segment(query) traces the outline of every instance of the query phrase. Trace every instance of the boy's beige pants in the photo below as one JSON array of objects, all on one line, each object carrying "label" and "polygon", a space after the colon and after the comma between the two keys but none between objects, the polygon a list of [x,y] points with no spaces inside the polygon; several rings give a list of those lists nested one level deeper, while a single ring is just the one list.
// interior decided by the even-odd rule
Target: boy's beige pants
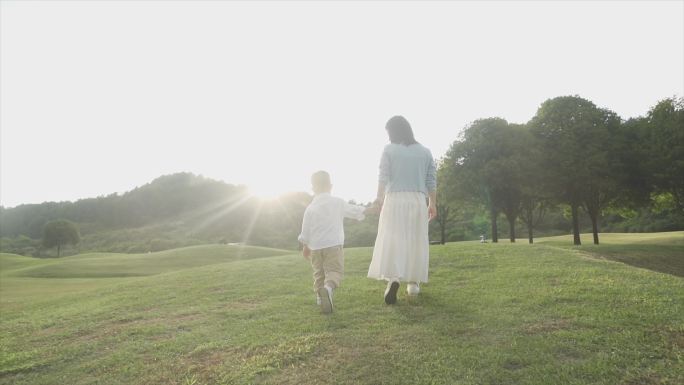
[{"label": "boy's beige pants", "polygon": [[315,293],[326,284],[333,289],[339,287],[344,273],[344,264],[343,247],[340,245],[317,250],[312,250],[311,255],[311,262],[313,270],[314,285],[313,286]]}]

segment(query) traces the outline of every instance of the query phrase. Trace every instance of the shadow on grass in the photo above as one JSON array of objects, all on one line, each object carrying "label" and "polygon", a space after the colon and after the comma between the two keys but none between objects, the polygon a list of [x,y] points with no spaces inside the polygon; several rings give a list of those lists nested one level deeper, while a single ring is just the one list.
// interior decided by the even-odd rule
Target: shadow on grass
[{"label": "shadow on grass", "polygon": [[[591,244],[581,246],[576,248],[596,258],[601,258],[615,261],[627,264],[636,267],[676,276],[680,277],[684,277],[684,246],[676,245],[636,244],[605,244],[595,245]],[[568,248],[573,248],[573,246],[568,246],[560,243],[552,242],[553,246]]]}]

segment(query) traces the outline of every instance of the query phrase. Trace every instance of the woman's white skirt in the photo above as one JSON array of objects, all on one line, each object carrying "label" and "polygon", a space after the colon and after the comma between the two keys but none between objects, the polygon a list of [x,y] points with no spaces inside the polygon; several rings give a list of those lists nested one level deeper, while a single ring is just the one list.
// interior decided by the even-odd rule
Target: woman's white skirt
[{"label": "woman's white skirt", "polygon": [[367,277],[382,280],[397,280],[407,282],[428,282],[429,249],[428,226],[428,209],[425,195],[420,192],[391,192],[386,195],[379,220],[378,232]]}]

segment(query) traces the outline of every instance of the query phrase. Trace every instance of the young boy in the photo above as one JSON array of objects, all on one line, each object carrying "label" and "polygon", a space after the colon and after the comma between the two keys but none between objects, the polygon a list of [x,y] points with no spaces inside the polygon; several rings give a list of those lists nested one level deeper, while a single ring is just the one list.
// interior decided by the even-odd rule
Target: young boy
[{"label": "young boy", "polygon": [[332,185],[329,174],[324,171],[318,171],[312,175],[311,179],[314,198],[305,211],[302,226],[302,231],[298,238],[303,245],[303,256],[310,261],[313,268],[314,290],[317,295],[317,302],[320,306],[323,314],[330,314],[333,310],[332,298],[334,289],[339,286],[343,276],[344,268],[343,248],[344,240],[343,220],[345,217],[360,220],[364,220],[366,211],[366,207],[349,204],[340,198],[331,196]]}]

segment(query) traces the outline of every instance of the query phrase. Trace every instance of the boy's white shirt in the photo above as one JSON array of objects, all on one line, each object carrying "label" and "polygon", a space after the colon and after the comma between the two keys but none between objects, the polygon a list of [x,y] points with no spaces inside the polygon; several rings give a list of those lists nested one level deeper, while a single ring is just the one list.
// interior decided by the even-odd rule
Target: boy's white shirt
[{"label": "boy's white shirt", "polygon": [[301,233],[298,238],[300,242],[306,245],[312,250],[317,250],[344,244],[344,237],[343,220],[345,217],[359,220],[363,220],[366,216],[362,213],[367,207],[347,203],[343,199],[333,196],[329,193],[320,193],[315,195],[312,201],[306,209],[304,215]]}]

